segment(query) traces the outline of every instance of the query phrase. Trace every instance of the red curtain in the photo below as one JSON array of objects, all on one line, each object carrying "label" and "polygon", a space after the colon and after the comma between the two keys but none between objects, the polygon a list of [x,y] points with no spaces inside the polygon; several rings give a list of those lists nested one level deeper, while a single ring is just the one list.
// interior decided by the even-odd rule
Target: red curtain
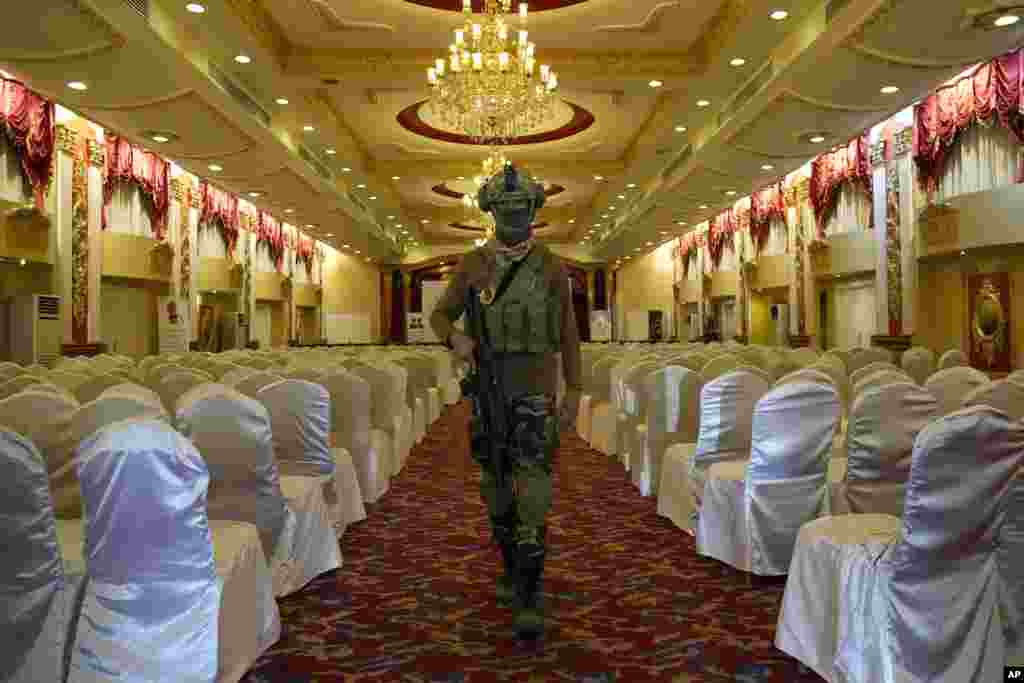
[{"label": "red curtain", "polygon": [[739,223],[736,219],[734,209],[728,209],[717,216],[712,220],[708,234],[707,247],[712,263],[715,268],[719,266],[726,242],[738,229]]},{"label": "red curtain", "polygon": [[296,233],[295,247],[296,253],[296,260],[303,263],[308,275],[312,277],[314,250],[314,244],[313,240],[309,238],[305,238]]},{"label": "red curtain", "polygon": [[272,216],[260,211],[257,227],[257,244],[262,243],[266,243],[274,262],[275,266],[278,271],[282,269],[285,250],[284,236],[282,227],[276,219]]},{"label": "red curtain", "polygon": [[783,184],[781,180],[777,184],[751,194],[750,219],[750,232],[754,244],[755,254],[760,252],[770,235],[770,228],[772,220],[780,220],[785,223],[787,219]]},{"label": "red curtain", "polygon": [[[979,66],[964,76],[934,93],[915,107],[913,153],[921,184],[926,191],[934,191],[945,170],[950,149],[956,142],[961,132],[977,123],[990,120],[998,122],[1012,132],[1019,143],[1024,145],[1024,98],[1022,88],[1024,50],[1018,49]],[[1024,169],[1018,174],[1018,182],[1024,181]]]},{"label": "red curtain", "polygon": [[682,262],[682,270],[684,279],[688,277],[689,263],[689,254],[698,247],[698,233],[691,232],[679,238],[679,245],[678,249],[680,258]]},{"label": "red curtain", "polygon": [[839,191],[843,184],[848,182],[860,187],[868,196],[872,197],[872,184],[868,135],[866,131],[842,147],[822,155],[813,160],[809,192],[816,219],[819,239],[824,239],[826,224],[833,214],[838,203]]},{"label": "red curtain", "polygon": [[0,78],[0,115],[3,119],[7,136],[12,142],[20,161],[22,169],[31,186],[37,208],[42,209],[52,176],[55,145],[55,106],[17,81]]},{"label": "red curtain", "polygon": [[200,225],[216,222],[218,226],[229,253],[233,254],[236,246],[239,233],[239,219],[238,198],[228,193],[216,188],[204,181],[200,186],[200,193],[202,198],[201,207]]},{"label": "red curtain", "polygon": [[102,228],[107,229],[109,219],[108,214],[116,183],[121,182],[135,183],[150,200],[149,212],[154,233],[157,239],[163,240],[166,232],[169,203],[169,186],[170,164],[156,154],[135,146],[117,135],[107,133],[105,140],[106,152],[104,175],[104,198]]}]

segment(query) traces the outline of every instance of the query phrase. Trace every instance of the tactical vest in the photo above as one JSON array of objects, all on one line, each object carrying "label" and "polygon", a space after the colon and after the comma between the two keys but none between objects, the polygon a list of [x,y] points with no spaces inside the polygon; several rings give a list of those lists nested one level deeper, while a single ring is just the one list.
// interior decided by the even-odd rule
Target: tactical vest
[{"label": "tactical vest", "polygon": [[545,273],[545,249],[537,245],[521,265],[506,290],[496,302],[482,307],[490,342],[494,351],[501,353],[519,352],[538,353],[555,353],[561,349],[561,302],[557,291],[552,291]]}]

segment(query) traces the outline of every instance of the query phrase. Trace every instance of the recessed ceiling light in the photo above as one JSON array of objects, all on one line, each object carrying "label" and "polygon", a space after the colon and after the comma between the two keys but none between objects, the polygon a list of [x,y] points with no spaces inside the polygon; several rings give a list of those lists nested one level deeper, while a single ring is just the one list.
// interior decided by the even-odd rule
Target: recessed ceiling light
[{"label": "recessed ceiling light", "polygon": [[676,126],[674,130],[679,133],[686,132],[688,127],[680,125]]},{"label": "recessed ceiling light", "polygon": [[223,167],[219,165],[215,164],[210,164],[208,167],[209,170],[213,172],[219,172],[223,170]]},{"label": "recessed ceiling light", "polygon": [[884,94],[892,94],[896,93],[900,91],[899,87],[889,85],[891,86],[885,86],[880,89],[880,92]]},{"label": "recessed ceiling light", "polygon": [[249,64],[253,60],[248,56],[243,54],[239,54],[234,58],[237,63],[244,64]]},{"label": "recessed ceiling light", "polygon": [[700,209],[705,210],[709,208],[708,205],[703,204],[699,206]]},{"label": "recessed ceiling light", "polygon": [[325,236],[328,237],[333,237],[334,235],[334,233],[326,233]]},{"label": "recessed ceiling light", "polygon": [[314,126],[308,124],[303,126],[303,131],[307,132],[311,132],[315,131],[315,130]]},{"label": "recessed ceiling light", "polygon": [[316,226],[312,224],[307,224],[304,226],[308,229],[314,229]]},{"label": "recessed ceiling light", "polygon": [[596,223],[592,225],[594,226],[592,227],[596,228],[601,227],[601,223]]},{"label": "recessed ceiling light", "polygon": [[278,98],[275,100],[278,105],[288,105],[290,101],[286,98],[281,97],[283,98]]},{"label": "recessed ceiling light", "polygon": [[465,179],[465,177],[463,176],[457,176],[457,180],[462,181],[466,180]]},{"label": "recessed ceiling light", "polygon": [[335,155],[337,151],[333,148],[328,148],[324,151],[329,155]]},{"label": "recessed ceiling light", "polygon": [[402,229],[401,234],[406,235],[410,234],[408,230],[403,230]]},{"label": "recessed ceiling light", "polygon": [[354,250],[356,254],[361,254],[361,250]]},{"label": "recessed ceiling light", "polygon": [[648,85],[652,88],[658,88],[662,86],[663,82],[659,80],[651,80]]},{"label": "recessed ceiling light", "polygon": [[394,215],[388,215],[387,218],[388,220],[392,220],[396,218],[395,217]]},{"label": "recessed ceiling light", "polygon": [[346,243],[346,244],[341,245],[344,247],[342,248],[350,248],[350,245]]},{"label": "recessed ceiling light", "polygon": [[962,255],[966,255],[967,252],[964,250],[963,250],[959,253]]},{"label": "recessed ceiling light", "polygon": [[404,224],[396,224],[395,227],[400,229],[403,228],[404,228]]},{"label": "recessed ceiling light", "polygon": [[736,67],[742,66],[746,63],[745,59],[736,57],[730,61],[730,65]]},{"label": "recessed ceiling light", "polygon": [[687,223],[683,221],[677,221],[676,225],[683,226],[687,225]]},{"label": "recessed ceiling light", "polygon": [[1005,27],[1010,26],[1019,22],[1021,18],[1017,15],[1011,14],[1004,14],[995,19],[994,25],[998,27]]},{"label": "recessed ceiling light", "polygon": [[774,166],[771,164],[765,164],[761,166],[761,169],[766,171],[770,171],[774,169]]},{"label": "recessed ceiling light", "polygon": [[733,196],[737,194],[738,193],[734,190],[729,190],[724,193],[728,196]]},{"label": "recessed ceiling light", "polygon": [[289,208],[285,210],[285,213],[290,214],[294,213],[295,211],[295,209],[293,208]]},{"label": "recessed ceiling light", "polygon": [[633,249],[634,252],[638,252],[642,251],[642,249],[638,247]]},{"label": "recessed ceiling light", "polygon": [[636,183],[628,183],[626,187],[631,189],[637,187]]},{"label": "recessed ceiling light", "polygon": [[196,3],[188,3],[184,8],[189,12],[195,14],[201,14],[205,13],[206,9],[202,4]]},{"label": "recessed ceiling light", "polygon": [[770,13],[770,18],[774,20],[779,21],[786,19],[789,15],[787,11],[783,10],[776,10]]},{"label": "recessed ceiling light", "polygon": [[67,83],[67,87],[73,90],[80,91],[84,91],[88,89],[88,87],[85,83],[78,81],[74,81]]},{"label": "recessed ceiling light", "polygon": [[25,258],[21,258],[19,261],[19,265],[21,266],[25,266],[27,264],[27,260]]},{"label": "recessed ceiling light", "polygon": [[809,141],[813,143],[819,143],[824,142],[826,138],[822,135],[816,134],[809,137]]},{"label": "recessed ceiling light", "polygon": [[624,258],[624,260],[630,260],[631,258],[631,256],[626,256],[622,258]]},{"label": "recessed ceiling light", "polygon": [[362,183],[358,184],[355,186],[359,189],[365,189],[366,187],[366,185]]},{"label": "recessed ceiling light", "polygon": [[170,138],[166,135],[162,134],[154,134],[152,137],[153,141],[160,143],[164,143],[169,142]]},{"label": "recessed ceiling light", "polygon": [[569,219],[568,223],[573,224],[576,222],[575,219]]},{"label": "recessed ceiling light", "polygon": [[655,244],[652,242],[646,242],[646,246],[652,246]]},{"label": "recessed ceiling light", "polygon": [[369,196],[368,199],[371,200],[375,200],[378,198],[375,196]]},{"label": "recessed ceiling light", "polygon": [[254,192],[249,192],[248,195],[253,198],[257,198],[261,196],[261,194],[262,193],[253,191]]},{"label": "recessed ceiling light", "polygon": [[421,224],[426,224],[430,222],[429,219],[421,219]]},{"label": "recessed ceiling light", "polygon": [[609,214],[602,214],[601,217],[603,219],[607,219],[609,216]]},{"label": "recessed ceiling light", "polygon": [[394,180],[396,181],[401,179],[401,177],[396,175],[397,176],[392,176],[392,180]]},{"label": "recessed ceiling light", "polygon": [[705,99],[702,99],[697,101],[697,103],[696,103],[698,107],[706,107],[710,105],[710,101]]},{"label": "recessed ceiling light", "polygon": [[626,199],[626,196],[624,194],[620,194],[619,196],[618,194],[618,199],[622,199],[622,200]]},{"label": "recessed ceiling light", "polygon": [[352,169],[349,167],[343,167],[342,170],[342,172],[347,173],[351,172]]},{"label": "recessed ceiling light", "polygon": [[600,175],[594,175],[594,180],[599,181],[600,181],[604,180],[604,176]]},{"label": "recessed ceiling light", "polygon": [[617,208],[614,206],[610,206],[609,209],[611,211],[613,211]]}]

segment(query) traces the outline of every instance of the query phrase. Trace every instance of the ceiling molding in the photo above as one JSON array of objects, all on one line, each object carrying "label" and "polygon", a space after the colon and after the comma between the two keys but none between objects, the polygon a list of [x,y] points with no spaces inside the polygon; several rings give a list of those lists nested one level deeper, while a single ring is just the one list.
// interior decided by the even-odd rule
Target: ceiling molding
[{"label": "ceiling molding", "polygon": [[662,14],[668,10],[678,8],[680,4],[679,0],[669,0],[657,4],[650,10],[645,18],[639,22],[630,24],[622,24],[604,25],[598,26],[593,29],[594,32],[656,32],[659,28]]},{"label": "ceiling molding", "polygon": [[770,154],[739,144],[733,144],[732,147],[737,150],[765,160],[792,160],[796,159],[805,161],[816,156],[812,153],[804,152],[786,155]]},{"label": "ceiling molding", "polygon": [[125,45],[125,40],[118,35],[114,39],[76,48],[52,52],[14,53],[7,53],[0,50],[0,55],[5,61],[13,63],[39,63],[67,61],[96,57],[108,52],[119,50]]},{"label": "ceiling molding", "polygon": [[90,103],[81,105],[81,108],[102,111],[126,111],[136,109],[143,109],[162,105],[182,99],[196,96],[195,90],[187,88],[163,96],[121,104],[106,104],[108,105]]},{"label": "ceiling molding", "polygon": [[457,144],[479,146],[516,146],[549,142],[561,140],[574,136],[590,128],[596,120],[593,114],[572,102],[562,101],[571,108],[573,115],[570,121],[557,128],[519,136],[508,140],[493,140],[477,141],[477,139],[465,134],[434,127],[420,116],[420,110],[429,101],[423,100],[407,107],[397,114],[396,119],[400,126],[410,132],[428,139]]},{"label": "ceiling molding", "polygon": [[324,0],[306,0],[321,19],[328,31],[339,32],[368,31],[395,32],[395,27],[389,24],[346,19],[342,17]]},{"label": "ceiling molding", "polygon": [[851,42],[847,47],[864,58],[885,63],[909,68],[933,70],[961,67],[965,67],[977,62],[980,59],[932,60],[901,56],[871,47],[861,42]]},{"label": "ceiling molding", "polygon": [[[624,162],[620,160],[542,160],[516,156],[516,164],[521,168],[528,169],[534,177],[567,179],[572,178],[583,178],[589,183],[593,182],[592,176],[600,174],[608,178],[624,173],[627,169]],[[368,165],[369,169],[383,177],[395,175],[412,177],[437,178],[453,178],[460,176],[472,177],[480,172],[480,161],[476,159],[456,160],[441,159],[435,160],[389,161],[374,160]]]},{"label": "ceiling molding", "polygon": [[[583,3],[588,0],[530,0],[529,9],[531,13],[541,12],[560,9]],[[462,12],[462,4],[460,0],[405,0],[407,3],[443,11],[456,12]],[[472,0],[473,13],[481,13],[484,9],[484,0]]]},{"label": "ceiling molding", "polygon": [[783,96],[820,109],[834,111],[863,113],[886,112],[886,107],[870,106],[862,106],[848,105],[830,102],[809,96],[801,94],[791,89],[784,89]]},{"label": "ceiling molding", "polygon": [[224,5],[240,20],[248,31],[276,61],[279,68],[283,68],[293,48],[284,31],[259,0],[223,0]]}]

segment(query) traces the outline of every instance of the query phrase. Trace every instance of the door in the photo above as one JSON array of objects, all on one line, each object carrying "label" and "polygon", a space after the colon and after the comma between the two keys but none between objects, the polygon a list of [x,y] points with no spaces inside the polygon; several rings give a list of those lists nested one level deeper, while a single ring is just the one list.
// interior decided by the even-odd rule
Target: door
[{"label": "door", "polygon": [[827,307],[827,324],[829,348],[847,349],[855,347],[868,347],[871,343],[871,337],[875,331],[875,303],[876,295],[874,279],[862,279],[849,282],[837,283],[833,286],[833,305]]},{"label": "door", "polygon": [[259,348],[264,350],[272,348],[272,308],[271,304],[257,303],[255,307],[254,319],[252,322],[252,338],[259,343]]}]

